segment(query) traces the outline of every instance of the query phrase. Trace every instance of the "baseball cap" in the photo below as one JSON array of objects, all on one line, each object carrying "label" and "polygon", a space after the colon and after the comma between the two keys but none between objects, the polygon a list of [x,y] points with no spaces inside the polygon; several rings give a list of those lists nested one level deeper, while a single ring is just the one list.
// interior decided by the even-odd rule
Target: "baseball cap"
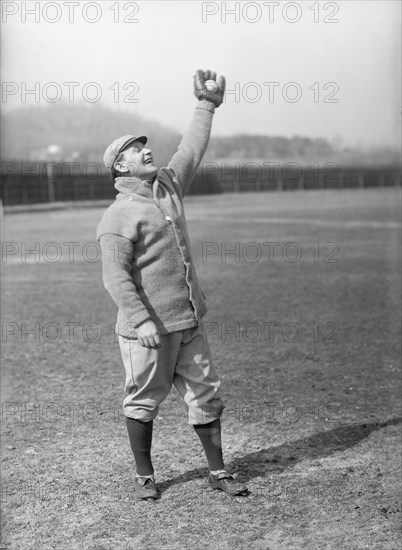
[{"label": "baseball cap", "polygon": [[143,136],[136,137],[132,135],[125,135],[114,140],[107,148],[104,154],[103,159],[106,168],[111,169],[115,161],[120,153],[131,143],[135,141],[139,141],[145,145],[147,142],[147,137]]}]

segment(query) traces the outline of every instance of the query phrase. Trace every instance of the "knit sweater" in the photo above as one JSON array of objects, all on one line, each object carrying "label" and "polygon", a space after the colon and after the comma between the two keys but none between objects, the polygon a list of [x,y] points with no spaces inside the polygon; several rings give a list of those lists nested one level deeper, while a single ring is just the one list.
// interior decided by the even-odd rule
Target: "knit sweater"
[{"label": "knit sweater", "polygon": [[119,192],[115,200],[104,214],[97,228],[97,236],[102,250],[103,284],[119,308],[115,332],[126,337],[135,337],[138,326],[151,318],[161,335],[197,326],[207,310],[204,295],[198,281],[192,258],[182,199],[188,189],[205,152],[209,139],[215,106],[207,101],[198,101],[191,124],[182,139],[177,151],[167,166],[158,170],[157,176],[152,184],[135,177],[117,177],[114,185]]}]

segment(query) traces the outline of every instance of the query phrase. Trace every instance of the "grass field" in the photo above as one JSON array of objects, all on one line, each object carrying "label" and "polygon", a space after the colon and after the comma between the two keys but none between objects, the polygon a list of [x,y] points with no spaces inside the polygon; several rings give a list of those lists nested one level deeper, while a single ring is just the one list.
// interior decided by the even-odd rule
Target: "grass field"
[{"label": "grass field", "polygon": [[[226,409],[223,415],[223,443],[227,466],[251,488],[249,498],[230,498],[210,490],[206,483],[206,464],[197,438],[186,422],[184,407],[174,389],[155,420],[153,458],[162,498],[155,503],[137,502],[132,494],[134,466],[121,409],[123,394],[123,369],[113,332],[116,310],[103,287],[93,234],[104,209],[97,208],[7,215],[3,221],[3,252],[2,345],[3,525],[1,547],[8,550],[160,550],[282,550],[286,549],[395,550],[400,547],[400,425],[402,420],[400,394],[400,189],[239,194],[191,197],[186,202],[189,228],[198,275],[208,299],[209,312],[205,320],[216,364],[222,378]],[[38,253],[24,257],[24,248],[36,247]]]}]

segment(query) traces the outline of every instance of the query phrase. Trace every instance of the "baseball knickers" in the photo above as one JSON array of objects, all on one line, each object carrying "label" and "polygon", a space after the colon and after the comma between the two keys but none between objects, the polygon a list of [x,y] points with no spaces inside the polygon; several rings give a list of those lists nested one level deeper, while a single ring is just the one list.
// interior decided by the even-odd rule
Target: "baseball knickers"
[{"label": "baseball knickers", "polygon": [[165,335],[160,335],[161,347],[157,349],[150,349],[140,346],[136,338],[126,338],[119,335],[119,342],[126,376],[125,389],[128,394],[123,403],[124,412],[125,416],[146,422],[154,419],[158,415],[159,406],[169,393],[173,383],[183,399],[187,408],[189,425],[204,424],[214,421],[222,415],[224,405],[220,397],[220,381],[213,364],[209,345],[203,332],[201,324],[197,327],[175,332]]}]

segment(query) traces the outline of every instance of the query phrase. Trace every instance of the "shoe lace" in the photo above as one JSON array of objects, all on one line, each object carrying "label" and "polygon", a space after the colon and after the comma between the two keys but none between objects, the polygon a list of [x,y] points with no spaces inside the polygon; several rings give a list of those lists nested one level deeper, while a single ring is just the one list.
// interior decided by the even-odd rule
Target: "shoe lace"
[{"label": "shoe lace", "polygon": [[217,478],[220,480],[226,480],[224,481],[228,484],[235,484],[236,482],[236,481],[231,474],[225,473],[223,476],[223,474],[219,477]]},{"label": "shoe lace", "polygon": [[154,483],[152,479],[151,478],[147,478],[143,486],[144,487],[148,487],[146,486],[154,488]]}]

